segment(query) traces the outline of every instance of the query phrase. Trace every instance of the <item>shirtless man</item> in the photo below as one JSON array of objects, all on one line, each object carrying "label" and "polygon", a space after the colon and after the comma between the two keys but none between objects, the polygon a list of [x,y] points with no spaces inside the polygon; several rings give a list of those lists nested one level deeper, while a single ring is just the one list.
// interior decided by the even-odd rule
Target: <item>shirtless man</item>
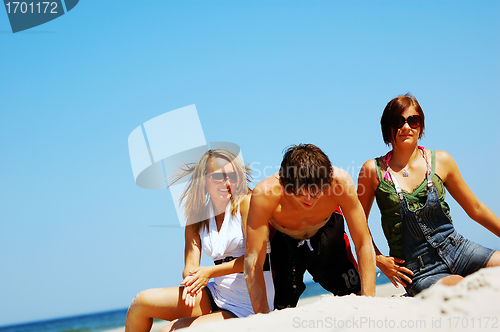
[{"label": "shirtless man", "polygon": [[[332,166],[327,156],[317,146],[310,144],[303,144],[289,147],[285,152],[279,173],[269,177],[258,184],[253,190],[248,218],[244,271],[251,301],[255,313],[269,313],[262,267],[266,259],[266,251],[269,223],[276,231],[271,241],[271,263],[274,273],[275,297],[275,308],[295,307],[301,294],[305,289],[303,275],[307,269],[316,281],[324,288],[336,295],[346,295],[352,293],[371,296],[375,296],[375,258],[371,238],[363,209],[358,200],[355,186],[348,172]],[[359,263],[359,274],[344,231],[344,222],[339,207],[341,208],[354,243]]]}]

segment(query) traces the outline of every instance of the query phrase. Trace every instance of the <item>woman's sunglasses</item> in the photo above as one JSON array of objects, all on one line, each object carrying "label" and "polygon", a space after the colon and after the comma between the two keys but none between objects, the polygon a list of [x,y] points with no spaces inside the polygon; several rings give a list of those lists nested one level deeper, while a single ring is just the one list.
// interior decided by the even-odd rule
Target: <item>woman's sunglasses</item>
[{"label": "woman's sunglasses", "polygon": [[421,121],[421,119],[419,115],[413,115],[406,118],[402,117],[404,116],[397,117],[393,120],[392,127],[396,129],[398,129],[402,128],[405,124],[406,123],[413,129],[420,127]]},{"label": "woman's sunglasses", "polygon": [[232,183],[236,183],[237,181],[237,177],[236,172],[232,172],[228,173],[213,173],[209,175],[208,175],[213,183],[216,184],[220,184],[224,182],[226,178]]}]

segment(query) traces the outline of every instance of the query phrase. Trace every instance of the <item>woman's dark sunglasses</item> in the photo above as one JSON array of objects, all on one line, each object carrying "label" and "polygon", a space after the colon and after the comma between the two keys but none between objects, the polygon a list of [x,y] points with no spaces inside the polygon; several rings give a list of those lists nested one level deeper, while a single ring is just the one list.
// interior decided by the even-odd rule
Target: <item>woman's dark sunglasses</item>
[{"label": "woman's dark sunglasses", "polygon": [[406,122],[413,129],[420,127],[421,121],[421,119],[419,115],[413,115],[406,118],[402,117],[404,116],[397,117],[393,120],[392,127],[396,129],[402,128],[405,124]]},{"label": "woman's dark sunglasses", "polygon": [[213,183],[216,184],[220,184],[224,182],[226,178],[232,183],[236,183],[237,181],[237,176],[235,172],[232,172],[228,173],[213,173],[209,175],[208,175]]}]

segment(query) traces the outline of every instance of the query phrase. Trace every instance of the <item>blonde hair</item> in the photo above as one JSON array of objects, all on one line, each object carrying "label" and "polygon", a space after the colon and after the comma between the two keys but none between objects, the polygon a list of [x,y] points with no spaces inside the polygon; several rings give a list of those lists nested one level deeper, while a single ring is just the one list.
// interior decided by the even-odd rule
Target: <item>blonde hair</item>
[{"label": "blonde hair", "polygon": [[232,165],[235,171],[237,178],[237,182],[235,188],[231,190],[231,198],[230,200],[232,217],[237,214],[239,202],[251,191],[247,185],[251,179],[251,171],[232,150],[222,149],[213,149],[209,150],[202,155],[197,163],[185,164],[181,167],[181,171],[175,176],[170,186],[176,183],[185,177],[191,175],[186,187],[181,195],[179,205],[183,205],[187,221],[186,225],[193,228],[198,234],[202,227],[208,227],[210,212],[211,199],[206,188],[206,178],[208,167],[213,157],[228,160]]}]

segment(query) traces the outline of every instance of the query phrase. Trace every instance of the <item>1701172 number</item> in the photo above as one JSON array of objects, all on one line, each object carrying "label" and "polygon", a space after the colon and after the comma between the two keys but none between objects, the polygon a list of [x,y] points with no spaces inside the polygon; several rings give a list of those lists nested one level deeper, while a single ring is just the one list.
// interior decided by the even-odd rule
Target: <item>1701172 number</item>
[{"label": "1701172 number", "polygon": [[[25,2],[9,2],[5,4],[7,9],[8,14],[13,13],[20,13],[24,14],[29,13],[33,14],[36,13],[40,14],[43,13],[58,14],[57,10],[57,6],[58,6],[57,2],[33,2],[29,3]],[[51,10],[48,13],[47,10]]]},{"label": "1701172 number", "polygon": [[463,329],[472,328],[480,328],[478,329],[487,328],[499,328],[498,321],[499,323],[498,317],[448,317],[449,328],[465,328]]}]

